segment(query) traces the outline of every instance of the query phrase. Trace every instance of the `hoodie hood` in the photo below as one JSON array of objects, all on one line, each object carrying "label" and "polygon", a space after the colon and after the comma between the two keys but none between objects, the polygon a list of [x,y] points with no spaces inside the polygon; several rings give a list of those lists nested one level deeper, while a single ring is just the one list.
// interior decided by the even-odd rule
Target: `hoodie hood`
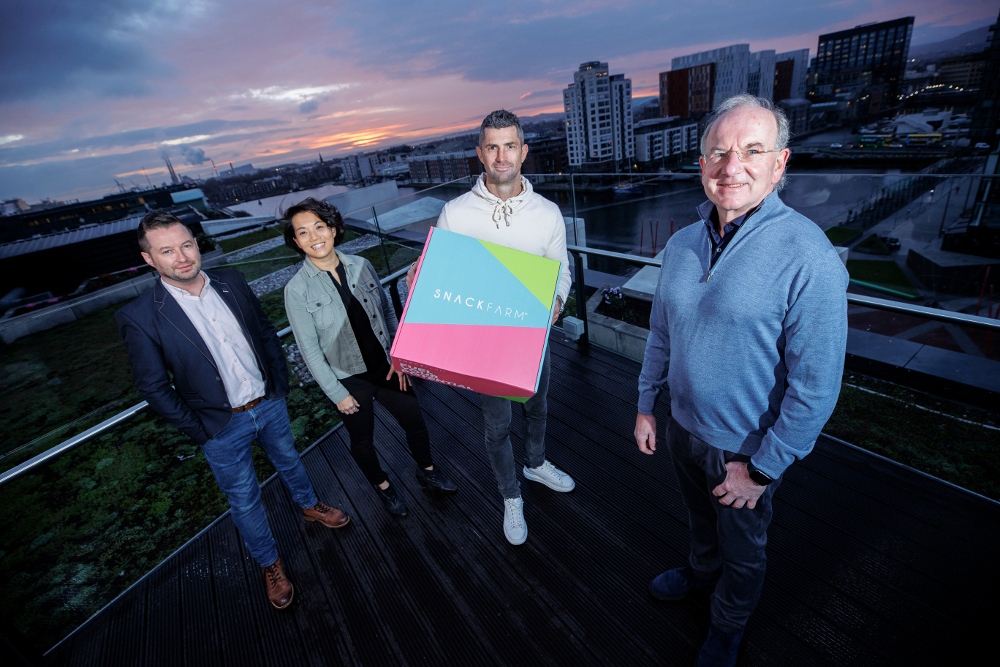
[{"label": "hoodie hood", "polygon": [[481,174],[473,186],[472,191],[475,195],[483,200],[493,207],[492,219],[499,230],[501,219],[506,226],[510,226],[510,218],[526,204],[533,192],[531,184],[524,176],[520,176],[522,190],[519,194],[504,201],[495,196],[485,186],[485,174]]}]

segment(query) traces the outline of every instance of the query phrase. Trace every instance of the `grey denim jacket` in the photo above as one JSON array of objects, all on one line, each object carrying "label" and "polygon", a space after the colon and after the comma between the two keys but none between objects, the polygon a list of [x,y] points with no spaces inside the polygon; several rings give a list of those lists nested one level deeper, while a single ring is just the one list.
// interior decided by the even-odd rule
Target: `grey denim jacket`
[{"label": "grey denim jacket", "polygon": [[[340,383],[339,379],[365,372],[366,368],[342,299],[330,277],[318,268],[307,258],[284,289],[285,309],[298,346],[307,367],[322,389],[335,404],[349,396],[348,390]],[[369,316],[375,334],[388,354],[398,323],[397,317],[372,265],[365,258],[343,254],[335,250],[342,263],[352,292]]]}]

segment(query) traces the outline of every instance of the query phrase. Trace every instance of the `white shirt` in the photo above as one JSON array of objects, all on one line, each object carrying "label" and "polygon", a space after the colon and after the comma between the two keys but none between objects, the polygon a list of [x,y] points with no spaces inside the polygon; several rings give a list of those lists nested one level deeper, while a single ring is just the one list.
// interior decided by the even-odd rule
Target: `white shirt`
[{"label": "white shirt", "polygon": [[202,273],[206,282],[199,296],[195,296],[183,289],[163,282],[169,294],[173,296],[198,332],[210,351],[224,385],[231,406],[240,407],[265,394],[266,386],[256,361],[255,355],[233,312],[216,291],[207,275]]}]

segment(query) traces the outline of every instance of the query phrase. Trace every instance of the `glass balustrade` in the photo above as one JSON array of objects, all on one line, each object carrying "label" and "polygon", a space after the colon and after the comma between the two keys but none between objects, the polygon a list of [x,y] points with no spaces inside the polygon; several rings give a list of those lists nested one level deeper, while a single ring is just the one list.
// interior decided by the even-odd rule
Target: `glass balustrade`
[{"label": "glass balustrade", "polygon": [[[1,487],[3,545],[0,549],[0,594],[21,633],[37,646],[51,646],[227,509],[198,448],[148,410]],[[851,277],[851,294],[1000,320],[1000,257],[996,255],[1000,225],[996,178],[981,176],[982,162],[954,160],[937,168],[948,173],[888,173],[791,174],[782,195],[784,202],[815,222],[842,251]],[[998,497],[998,463],[985,451],[998,443],[995,413],[958,391],[964,380],[981,393],[993,364],[1000,363],[1000,332],[852,303],[848,312],[853,363],[828,433]],[[0,469],[8,469],[139,402],[113,316],[125,300],[88,314],[70,317],[73,303],[55,303],[38,311],[64,309],[68,321],[0,347]],[[694,208],[706,199],[698,174],[619,174],[528,175],[537,192],[555,202],[564,214],[568,244],[654,259],[676,231],[699,222]],[[418,257],[427,233],[446,202],[469,191],[470,178],[426,188],[386,185],[374,193],[343,189],[333,193],[351,231],[341,249],[368,258],[382,278],[407,267]],[[604,344],[591,315],[628,324],[642,339],[657,271],[623,259],[581,255],[586,279],[584,295],[573,292],[564,316],[575,316],[577,299],[586,301],[592,344]],[[281,289],[301,259],[282,243],[280,223],[250,233],[209,240],[223,252],[211,261],[236,267],[255,285],[265,310],[278,329],[287,326]],[[305,448],[338,422],[335,408],[315,386],[301,380],[292,336],[285,337],[294,389],[288,403],[297,440]],[[920,369],[900,362],[889,350],[910,349],[910,361],[924,359]],[[927,385],[928,372],[948,367],[951,374],[936,387]],[[257,467],[262,479],[270,474],[269,463],[258,451]],[[308,193],[293,193],[282,197],[280,206],[293,205]],[[904,443],[920,436],[917,456]],[[907,388],[907,376],[925,379]],[[405,283],[400,277],[398,287],[405,302]],[[962,466],[978,471],[963,478]],[[642,340],[633,345],[641,359]]]}]

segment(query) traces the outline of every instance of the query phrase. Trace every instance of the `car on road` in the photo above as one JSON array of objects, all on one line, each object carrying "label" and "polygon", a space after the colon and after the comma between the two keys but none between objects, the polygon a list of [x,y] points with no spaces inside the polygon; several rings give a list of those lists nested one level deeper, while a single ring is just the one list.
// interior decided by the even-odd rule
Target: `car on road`
[{"label": "car on road", "polygon": [[991,148],[990,144],[983,142],[978,142],[974,145],[974,149],[983,149],[987,150]]},{"label": "car on road", "polygon": [[840,143],[831,143],[830,146],[831,149],[838,149],[843,148],[843,145]]},{"label": "car on road", "polygon": [[894,252],[899,250],[901,246],[899,239],[897,237],[883,236],[879,236],[879,239],[883,242],[887,249]]}]

